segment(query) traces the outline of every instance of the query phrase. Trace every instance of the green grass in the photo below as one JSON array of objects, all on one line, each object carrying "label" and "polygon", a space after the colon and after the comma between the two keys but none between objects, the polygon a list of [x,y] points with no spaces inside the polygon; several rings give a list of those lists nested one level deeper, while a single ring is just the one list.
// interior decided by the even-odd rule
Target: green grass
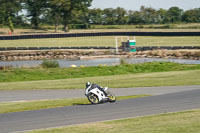
[{"label": "green grass", "polygon": [[151,37],[147,36],[149,37],[136,37],[137,41],[137,46],[200,46],[200,37],[194,37],[196,36],[188,37]]},{"label": "green grass", "polygon": [[47,60],[44,60],[41,65],[43,68],[59,68],[59,64],[58,61],[53,61],[49,60],[51,61]]},{"label": "green grass", "polygon": [[17,82],[12,82],[0,83],[0,90],[30,90],[57,89],[81,89],[85,88],[85,83],[89,81],[93,83],[99,84],[103,86],[107,86],[111,88],[117,88],[138,87],[159,86],[168,86],[189,85],[200,85],[200,70],[189,70],[187,71],[180,71],[158,72],[147,73],[129,74],[116,75],[108,76],[98,76],[94,77],[74,78],[70,79],[50,80],[33,81]]},{"label": "green grass", "polygon": [[98,67],[72,68],[39,68],[29,69],[13,68],[6,70],[0,70],[0,90],[29,90],[36,89],[34,90],[49,89],[81,89],[85,87],[85,83],[89,81],[95,83],[112,88],[137,87],[135,86],[162,86],[185,85],[200,85],[200,65],[188,65],[166,62],[151,62],[153,63],[148,63],[125,65]]},{"label": "green grass", "polygon": [[[113,36],[101,36],[99,37],[83,37],[65,38],[61,38],[35,39],[31,39],[11,40],[0,40],[0,47],[59,47],[78,46],[108,46],[115,47],[115,37]],[[176,37],[166,37],[146,36],[136,36],[137,46],[200,46],[200,37],[198,36],[192,36],[188,37],[184,36]],[[118,37],[119,44],[118,44],[120,47],[121,43],[121,38],[124,38],[124,40],[127,40],[127,37]]]},{"label": "green grass", "polygon": [[200,109],[197,110],[185,111],[174,113],[170,113],[158,115],[142,117],[118,120],[106,122],[102,122],[72,126],[63,127],[57,128],[43,129],[39,130],[35,130],[27,132],[25,133],[78,133],[199,133],[200,131]]},{"label": "green grass", "polygon": [[[90,102],[86,99],[88,98],[78,98],[76,99],[64,99],[48,100],[44,100],[30,101],[12,102],[0,102],[0,106],[1,110],[0,109],[0,114],[3,113],[17,112],[22,111],[38,110],[41,109],[53,108],[67,106],[79,105],[90,104]],[[121,96],[117,97],[117,100],[121,100],[128,99],[137,98],[149,96],[151,95],[131,95],[129,96]]]},{"label": "green grass", "polygon": [[[151,25],[153,24],[147,25],[92,25],[91,28],[93,29],[70,29],[69,33],[76,33],[95,32],[109,32],[122,31],[126,32],[127,31],[147,31],[145,32],[152,31],[163,31],[161,32],[172,31],[172,32],[177,31],[186,32],[199,31],[200,27],[200,24],[198,23],[188,23],[186,24],[159,24]],[[39,34],[50,33],[54,33],[54,26],[47,25],[43,25],[40,29],[31,29],[31,27],[15,27],[15,29],[14,34],[18,35],[19,34]],[[8,35],[9,28],[6,26],[1,26],[0,29],[0,33],[5,34],[3,35]],[[57,34],[58,33],[66,33],[60,29],[64,28],[63,27],[61,24],[58,28]]]},{"label": "green grass", "polygon": [[169,29],[177,29],[175,30],[180,29],[200,29],[200,24],[198,23],[190,23],[186,24],[156,24],[140,25],[95,25],[91,28],[100,29],[146,29],[144,30],[153,29],[160,29],[164,30]]},{"label": "green grass", "polygon": [[0,82],[13,82],[24,81],[45,80],[68,79],[73,78],[82,78],[87,77],[106,76],[112,75],[133,74],[138,73],[159,72],[168,71],[189,70],[198,70],[200,69],[200,65],[187,65],[174,63],[166,62],[152,62],[150,63],[133,64],[127,65],[108,66],[104,67],[93,67],[73,68],[31,68],[33,69],[27,68],[29,69],[21,68],[14,68],[0,71]]},{"label": "green grass", "polygon": [[115,44],[114,41],[114,37],[74,37],[70,38],[56,38],[38,39],[30,39],[12,40],[0,40],[0,47],[54,47],[58,46],[58,47],[79,46],[113,46],[114,48]]}]

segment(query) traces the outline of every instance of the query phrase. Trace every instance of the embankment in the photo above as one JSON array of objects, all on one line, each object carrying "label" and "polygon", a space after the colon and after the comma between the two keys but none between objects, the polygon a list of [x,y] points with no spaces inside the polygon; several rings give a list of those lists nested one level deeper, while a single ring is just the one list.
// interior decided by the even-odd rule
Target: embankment
[{"label": "embankment", "polygon": [[33,60],[52,59],[83,59],[102,58],[110,58],[114,57],[123,58],[172,58],[187,59],[200,60],[200,50],[158,50],[140,51],[132,53],[128,52],[120,52],[117,54],[115,54],[115,51],[105,50],[28,50],[22,51],[24,50],[20,51],[1,51],[0,54],[0,60],[2,61],[6,61],[25,60]]}]

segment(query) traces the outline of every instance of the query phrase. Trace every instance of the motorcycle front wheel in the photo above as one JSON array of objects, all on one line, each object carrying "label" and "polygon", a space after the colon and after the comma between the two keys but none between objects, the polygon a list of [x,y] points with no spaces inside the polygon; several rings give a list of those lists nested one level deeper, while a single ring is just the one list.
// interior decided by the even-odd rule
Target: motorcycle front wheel
[{"label": "motorcycle front wheel", "polygon": [[111,102],[111,103],[116,101],[116,96],[110,92],[107,92],[108,101]]},{"label": "motorcycle front wheel", "polygon": [[93,104],[98,104],[99,103],[99,99],[98,98],[95,94],[91,93],[88,95],[88,100]]}]

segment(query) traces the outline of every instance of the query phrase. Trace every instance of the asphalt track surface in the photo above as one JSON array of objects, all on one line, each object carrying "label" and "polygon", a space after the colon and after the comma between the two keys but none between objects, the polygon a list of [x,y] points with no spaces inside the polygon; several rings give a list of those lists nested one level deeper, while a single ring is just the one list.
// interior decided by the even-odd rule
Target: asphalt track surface
[{"label": "asphalt track surface", "polygon": [[[11,91],[0,91],[0,102],[21,101],[32,100],[57,99],[64,98],[85,98],[84,91],[84,89],[77,89],[75,90],[29,90]],[[118,96],[138,95],[140,94],[157,95],[183,91],[196,89],[200,89],[200,85],[193,85],[191,86],[174,86],[156,87],[139,87],[129,88],[111,89],[109,87],[109,90]]]},{"label": "asphalt track surface", "polygon": [[95,105],[80,105],[67,107],[63,107],[50,109],[37,110],[33,111],[20,112],[4,114],[0,114],[0,132],[3,133],[21,131],[28,130],[45,128],[52,127],[65,126],[69,125],[86,123],[93,122],[110,120],[117,119],[142,116],[171,112],[175,112],[178,111],[195,109],[200,108],[200,89],[192,89],[194,90],[183,91],[153,96],[141,98],[117,101],[116,103],[110,103]]}]

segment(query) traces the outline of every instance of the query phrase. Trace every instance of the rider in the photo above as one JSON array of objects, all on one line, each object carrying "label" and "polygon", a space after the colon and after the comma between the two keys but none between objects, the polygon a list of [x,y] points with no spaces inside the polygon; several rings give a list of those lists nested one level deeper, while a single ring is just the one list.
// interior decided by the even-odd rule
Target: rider
[{"label": "rider", "polygon": [[92,89],[97,88],[102,91],[106,96],[107,94],[104,89],[104,88],[96,84],[92,84],[91,82],[87,82],[86,84],[86,88],[90,87]]}]

